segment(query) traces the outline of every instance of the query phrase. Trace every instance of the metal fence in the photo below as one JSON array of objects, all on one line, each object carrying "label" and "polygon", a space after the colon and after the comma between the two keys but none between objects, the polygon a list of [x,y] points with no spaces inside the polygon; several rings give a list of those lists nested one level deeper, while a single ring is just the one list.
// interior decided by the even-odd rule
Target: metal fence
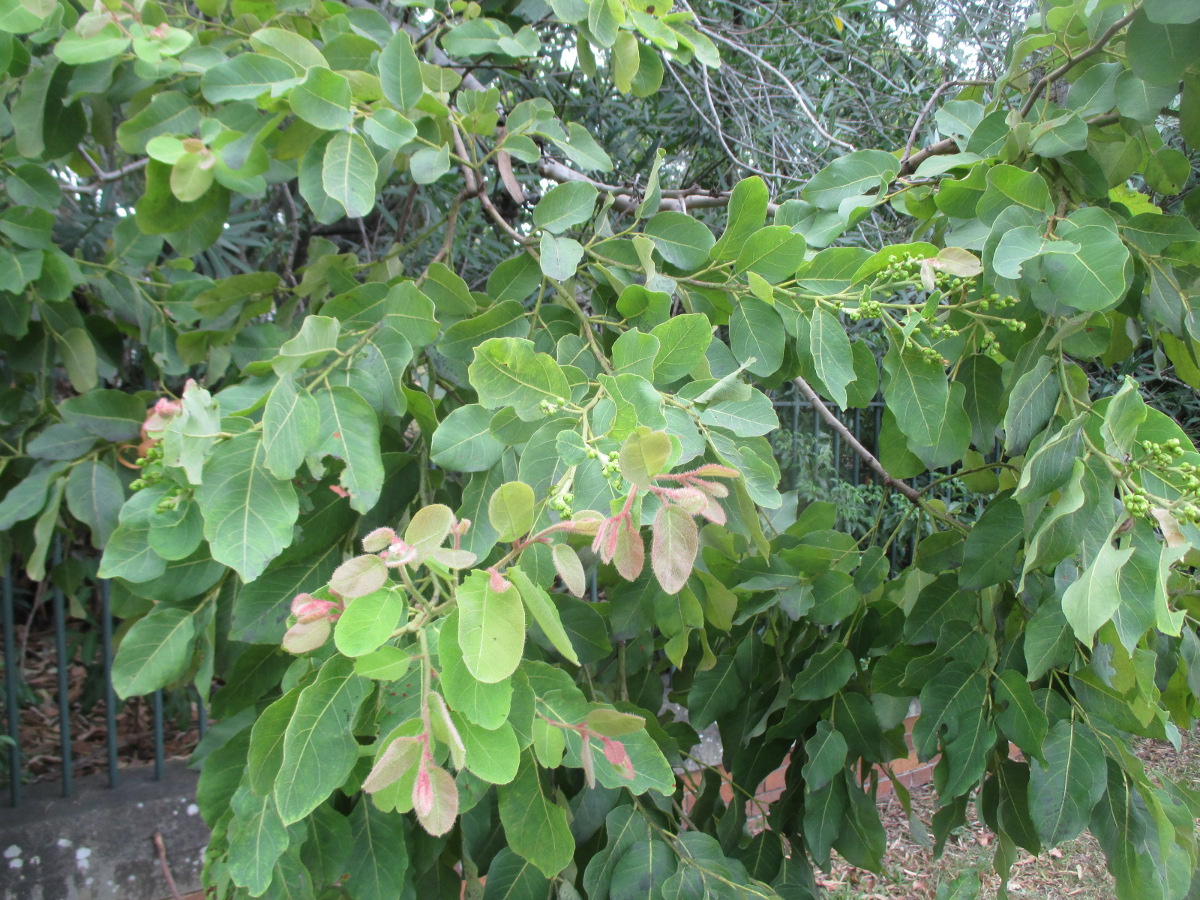
[{"label": "metal fence", "polygon": [[[15,623],[18,609],[32,622],[41,598],[48,593],[53,621],[59,756],[58,777],[63,797],[73,795],[76,763],[73,752],[71,717],[71,670],[81,635],[99,631],[98,673],[91,676],[102,678],[107,782],[110,788],[119,785],[122,760],[119,752],[117,722],[121,702],[115,697],[111,680],[114,624],[107,581],[93,584],[99,601],[98,621],[84,623],[84,630],[67,628],[69,619],[63,589],[51,582],[41,591],[17,590],[11,562],[4,574],[2,590],[3,617],[4,685],[8,803],[15,807],[21,802],[23,781],[29,776],[22,754],[21,701],[26,685],[17,648]],[[800,500],[835,499],[839,485],[851,489],[871,489],[872,479],[863,462],[795,389],[779,392],[774,400],[782,427],[775,437],[783,488],[798,492]],[[183,701],[201,738],[207,726],[205,705],[189,690],[169,696],[160,691],[150,695],[154,777],[163,777],[165,758],[164,725],[164,700]],[[884,403],[877,397],[866,408],[834,413],[866,448],[878,457]],[[910,528],[904,539],[890,544],[892,565],[902,565],[911,555],[920,536],[919,528]],[[840,526],[854,530],[854,522],[847,522],[848,507],[844,504],[839,508]]]}]

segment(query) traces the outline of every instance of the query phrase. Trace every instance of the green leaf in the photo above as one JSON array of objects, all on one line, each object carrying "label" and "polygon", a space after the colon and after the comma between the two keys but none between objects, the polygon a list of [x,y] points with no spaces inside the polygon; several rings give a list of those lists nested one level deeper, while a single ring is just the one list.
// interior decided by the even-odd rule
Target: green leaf
[{"label": "green leaf", "polygon": [[484,887],[483,900],[545,900],[550,894],[550,883],[546,876],[535,866],[507,847],[502,847],[492,861],[487,872],[487,879]]},{"label": "green leaf", "polygon": [[534,510],[535,498],[533,490],[530,486],[519,481],[504,483],[492,496],[488,506],[488,515],[490,523],[497,533],[497,540],[504,542],[511,542],[530,532],[534,523]]},{"label": "green leaf", "polygon": [[884,386],[884,396],[901,430],[913,444],[921,446],[935,446],[938,441],[949,401],[949,385],[942,365],[931,361],[915,350],[897,350],[894,345],[884,357],[884,369],[888,376]]},{"label": "green leaf", "polygon": [[231,439],[215,448],[204,467],[204,483],[196,489],[196,500],[204,517],[204,535],[209,542],[213,558],[235,569],[245,582],[253,581],[292,540],[292,528],[300,511],[295,490],[290,482],[276,479],[266,468],[264,462],[265,450],[257,434],[247,433]]},{"label": "green leaf", "polygon": [[492,588],[488,573],[476,570],[469,574],[457,591],[459,614],[458,640],[464,664],[473,677],[486,684],[499,682],[509,677],[520,662],[525,640],[525,619],[519,591],[509,584],[506,590],[498,591]]},{"label": "green leaf", "polygon": [[349,388],[337,386],[321,392],[317,396],[321,421],[316,448],[310,456],[310,468],[313,459],[321,459],[327,455],[343,460],[345,466],[339,477],[340,484],[350,495],[350,507],[360,512],[366,512],[374,507],[380,496],[384,474],[379,442],[379,425],[374,411],[358,393]]},{"label": "green leaf", "polygon": [[192,650],[195,633],[194,611],[173,606],[161,605],[155,607],[148,615],[136,622],[123,637],[113,661],[112,676],[113,689],[121,699],[150,693],[181,679],[192,662]]},{"label": "green leaf", "polygon": [[[465,748],[467,769],[480,778],[492,784],[509,784],[515,777],[519,768],[521,749],[512,726],[506,722],[497,729],[488,730],[462,719],[456,719],[455,724],[459,731]],[[489,882],[492,873],[489,869]]]},{"label": "green leaf", "polygon": [[404,817],[378,809],[364,796],[358,802],[349,817],[352,840],[346,870],[346,886],[357,900],[391,900],[403,896],[406,887],[412,883],[409,874],[410,864]]},{"label": "green leaf", "polygon": [[584,255],[584,248],[579,242],[571,238],[556,237],[548,232],[543,232],[539,245],[541,271],[546,277],[559,281],[565,281],[575,276],[578,266]]},{"label": "green leaf", "polygon": [[712,668],[696,673],[688,697],[689,720],[696,729],[703,729],[714,723],[717,719],[737,709],[744,701],[746,686],[733,656],[726,654],[719,657]]},{"label": "green leaf", "polygon": [[289,95],[289,101],[292,111],[301,119],[319,129],[330,131],[340,131],[346,129],[353,120],[352,103],[353,99],[349,81],[343,76],[319,65],[308,69],[304,82],[293,87]]},{"label": "green leaf", "polygon": [[289,690],[264,709],[252,726],[250,747],[247,756],[246,781],[252,792],[260,797],[269,797],[273,792],[283,752],[283,743],[287,728],[294,714],[302,688],[297,686]]},{"label": "green leaf", "polygon": [[1032,760],[1030,771],[1029,798],[1030,812],[1038,833],[1046,845],[1051,847],[1077,836],[1087,824],[1090,812],[1104,791],[1106,783],[1106,758],[1101,746],[1089,727],[1069,720],[1061,720],[1050,728],[1043,746],[1044,761]]},{"label": "green leaf", "polygon": [[540,783],[537,768],[527,756],[515,780],[511,784],[498,787],[498,808],[508,845],[513,851],[536,866],[548,879],[556,876],[570,864],[575,848],[575,842],[568,825],[566,812],[544,796]]},{"label": "green leaf", "polygon": [[1062,610],[1078,640],[1086,645],[1091,645],[1096,631],[1113,617],[1123,598],[1118,583],[1118,572],[1134,553],[1134,546],[1128,546],[1118,549],[1109,537],[1102,545],[1091,562],[1076,581],[1068,586],[1062,597]]},{"label": "green leaf", "polygon": [[816,374],[829,392],[829,396],[840,408],[846,408],[848,401],[846,387],[855,380],[853,352],[846,331],[835,317],[819,305],[814,310],[810,320],[809,336],[811,353]]},{"label": "green leaf", "polygon": [[103,389],[92,391],[63,401],[58,408],[65,422],[80,427],[104,440],[116,443],[130,441],[137,437],[146,414],[146,404],[136,396],[119,391]]},{"label": "green leaf", "polygon": [[130,39],[127,32],[114,22],[110,22],[93,34],[84,36],[74,32],[66,32],[55,46],[54,54],[65,63],[74,66],[79,66],[99,62],[119,55],[129,48]]},{"label": "green leaf", "polygon": [[736,259],[734,270],[739,273],[753,273],[761,277],[769,283],[776,284],[787,280],[803,265],[806,243],[803,236],[792,231],[790,227],[782,225],[762,227],[745,241]]},{"label": "green leaf", "polygon": [[709,252],[715,244],[715,238],[702,222],[684,213],[672,211],[664,211],[655,215],[644,225],[644,233],[652,239],[656,248],[665,261],[684,270],[696,270],[708,261]]},{"label": "green leaf", "polygon": [[762,228],[765,223],[770,193],[761,177],[754,176],[740,180],[730,195],[727,210],[728,222],[725,231],[709,253],[713,260],[736,259],[748,239]]},{"label": "green leaf", "polygon": [[666,385],[676,381],[690,373],[702,359],[712,340],[712,327],[707,317],[700,314],[693,313],[674,316],[653,328],[650,334],[660,342],[654,361],[654,383]]},{"label": "green leaf", "polygon": [[375,185],[378,174],[376,161],[365,141],[355,133],[339,132],[327,143],[322,164],[322,186],[327,195],[341,204],[349,217],[362,217],[373,209],[375,201]]},{"label": "green leaf", "polygon": [[591,219],[599,191],[589,182],[578,181],[561,184],[547,191],[534,209],[533,214],[534,224],[556,235],[560,234],[572,227],[583,224]]},{"label": "green leaf", "polygon": [[409,164],[410,173],[414,181],[418,184],[431,184],[439,179],[450,170],[450,150],[448,144],[444,144],[436,148],[424,147],[416,152],[410,157]]},{"label": "green leaf", "polygon": [[1195,48],[1200,41],[1200,22],[1174,26],[1155,22],[1144,9],[1135,17],[1128,30],[1126,38],[1126,51],[1133,74],[1152,85],[1175,86],[1187,68],[1195,59]]},{"label": "green leaf", "polygon": [[258,644],[278,644],[283,636],[291,598],[302,592],[311,593],[326,584],[340,561],[342,552],[336,543],[331,543],[317,553],[303,560],[269,570],[252,583],[243,586],[238,593],[234,606],[230,634],[235,640]]},{"label": "green leaf", "polygon": [[402,29],[398,29],[380,53],[378,62],[381,87],[385,97],[399,112],[403,113],[415,107],[425,91],[419,62],[408,34]]},{"label": "green leaf", "polygon": [[1017,572],[1018,552],[1024,539],[1024,517],[1022,508],[1016,500],[1009,497],[1001,500],[993,500],[967,536],[963,551],[963,563],[959,573],[959,586],[966,590],[977,590],[1012,579]]},{"label": "green leaf", "polygon": [[797,674],[793,684],[792,695],[796,700],[822,700],[831,696],[844,687],[855,672],[854,659],[846,649],[836,644],[830,644],[810,657],[802,671]]},{"label": "green leaf", "polygon": [[493,413],[477,404],[469,404],[453,411],[440,423],[433,435],[431,447],[431,461],[444,468],[465,472],[480,472],[490,470],[499,459],[505,447],[491,434],[490,425]]},{"label": "green leaf", "polygon": [[1056,366],[1050,357],[1043,356],[1038,359],[1036,365],[1018,379],[1011,389],[1008,411],[1004,417],[1005,447],[1010,454],[1016,455],[1024,451],[1033,437],[1044,428],[1053,413],[1058,401],[1060,390],[1060,382]]},{"label": "green leaf", "polygon": [[1025,677],[1015,670],[1010,669],[1003,672],[994,683],[995,698],[999,708],[995,720],[1008,739],[1017,745],[1028,758],[1041,758],[1043,742],[1048,728],[1048,720],[1042,709],[1037,706]]},{"label": "green leaf", "polygon": [[392,632],[406,615],[406,606],[403,592],[397,587],[385,587],[354,599],[337,620],[334,631],[334,642],[339,652],[348,657],[361,657],[378,649],[392,636]]},{"label": "green leaf", "polygon": [[281,376],[296,372],[299,368],[315,365],[336,349],[341,326],[337,319],[324,316],[310,315],[305,318],[298,333],[281,345],[278,353],[271,364],[275,372]]},{"label": "green leaf", "polygon": [[816,727],[816,733],[805,744],[805,751],[807,759],[802,771],[805,787],[811,791],[818,791],[827,785],[843,768],[847,754],[847,746],[844,737],[832,728],[827,721],[819,721]]},{"label": "green leaf", "polygon": [[532,421],[544,415],[538,405],[545,401],[556,404],[564,402],[571,392],[563,371],[550,355],[534,351],[534,342],[515,338],[492,338],[476,348],[474,359],[469,368],[470,382],[479,394],[479,402],[484,406],[493,409],[509,406],[515,409],[522,420]]},{"label": "green leaf", "polygon": [[65,494],[68,509],[75,518],[87,525],[91,531],[93,547],[103,548],[118,524],[118,516],[125,499],[124,489],[119,478],[112,467],[93,460],[86,460],[73,467],[66,481]]},{"label": "green leaf", "polygon": [[844,200],[866,194],[874,189],[882,189],[894,179],[901,169],[899,159],[891,154],[876,150],[863,150],[853,152],[839,158],[816,174],[803,189],[802,195],[806,201],[821,209],[837,210]]},{"label": "green leaf", "polygon": [[201,79],[201,91],[206,100],[213,104],[241,100],[253,100],[265,93],[274,90],[276,86],[294,79],[294,70],[285,62],[262,54],[242,52],[230,59],[206,69]]},{"label": "green leaf", "polygon": [[289,376],[280,379],[269,395],[263,415],[264,466],[276,477],[282,480],[292,478],[306,457],[315,447],[319,434],[320,412],[316,401],[305,388],[297,388],[293,379]]},{"label": "green leaf", "polygon": [[614,343],[612,351],[614,370],[619,374],[625,373],[634,374],[652,381],[654,380],[654,360],[660,349],[659,339],[633,328],[623,333]]},{"label": "green leaf", "polygon": [[511,679],[494,683],[484,683],[475,678],[465,665],[458,640],[459,614],[456,610],[445,618],[440,631],[438,652],[441,669],[440,683],[448,703],[453,710],[486,729],[497,729],[509,717],[513,694],[513,683]]},{"label": "green leaf", "polygon": [[359,756],[352,729],[354,718],[370,684],[353,672],[353,661],[335,656],[323,665],[315,681],[301,692],[294,715],[285,733],[282,759],[274,793],[281,818],[289,825],[307,816],[346,780]]},{"label": "green leaf", "polygon": [[723,428],[741,437],[761,436],[769,434],[779,429],[779,421],[773,404],[767,396],[756,390],[746,400],[730,400],[709,405],[701,414],[700,420],[703,424]]},{"label": "green leaf", "polygon": [[787,334],[778,312],[768,304],[754,297],[743,297],[733,311],[729,323],[730,345],[736,358],[743,363],[748,363],[747,368],[751,373],[766,377],[774,374],[781,367]]},{"label": "green leaf", "polygon": [[632,485],[643,490],[649,490],[652,479],[667,469],[671,451],[671,440],[666,432],[652,430],[644,426],[638,426],[626,440],[621,449],[618,459],[622,477]]},{"label": "green leaf", "polygon": [[228,868],[230,877],[252,896],[264,894],[274,877],[276,864],[289,845],[289,832],[280,818],[273,798],[256,796],[243,784],[230,800],[234,816],[228,827]]}]

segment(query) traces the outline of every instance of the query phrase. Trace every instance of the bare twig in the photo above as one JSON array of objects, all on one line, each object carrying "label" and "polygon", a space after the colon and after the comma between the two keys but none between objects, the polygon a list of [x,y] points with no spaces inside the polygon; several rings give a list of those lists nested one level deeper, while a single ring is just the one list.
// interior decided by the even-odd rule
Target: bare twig
[{"label": "bare twig", "polygon": [[[639,194],[633,187],[612,185],[592,179],[570,168],[558,160],[544,158],[538,162],[538,172],[543,177],[556,182],[581,181],[590,183],[603,193],[611,194],[614,198],[613,206],[619,213],[634,210],[641,202]],[[705,208],[719,208],[728,206],[730,191],[708,192],[697,189],[663,191],[658,210],[682,211]],[[773,215],[778,205],[771,202],[768,206],[768,213]]]},{"label": "bare twig", "polygon": [[167,861],[165,844],[160,832],[155,832],[153,838],[157,851],[162,871],[173,900],[182,900],[182,896],[174,880]]},{"label": "bare twig", "polygon": [[912,126],[901,160],[902,164],[908,160],[911,154],[921,127],[942,94],[949,88],[959,86],[983,85],[992,83],[975,80],[968,81],[958,80],[944,81],[937,87],[925,105]]},{"label": "bare twig", "polygon": [[148,159],[137,160],[111,172],[104,171],[94,159],[84,148],[80,147],[79,152],[94,173],[98,181],[106,183],[119,180],[130,174],[143,168],[148,164]]},{"label": "bare twig", "polygon": [[861,443],[850,429],[833,414],[803,377],[796,376],[794,383],[823,421],[838,434],[881,480],[883,484],[895,490],[923,511],[932,516],[962,531],[966,531],[966,527],[956,520],[933,508],[924,500],[919,491],[906,482],[891,475],[877,458]]}]

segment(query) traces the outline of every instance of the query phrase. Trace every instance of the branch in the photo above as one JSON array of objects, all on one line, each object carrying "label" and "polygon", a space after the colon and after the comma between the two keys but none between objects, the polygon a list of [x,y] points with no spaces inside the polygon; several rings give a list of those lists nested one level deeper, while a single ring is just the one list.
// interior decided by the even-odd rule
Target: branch
[{"label": "branch", "polygon": [[[545,157],[537,163],[538,172],[543,178],[560,183],[579,181],[590,183],[600,191],[612,195],[614,199],[613,207],[622,213],[635,210],[642,200],[634,187],[607,184],[588,177],[574,170],[557,160]],[[720,208],[728,205],[730,192],[726,191],[705,192],[698,188],[663,191],[658,210],[685,211],[702,208]],[[771,202],[768,206],[768,213],[773,216],[779,205]]]},{"label": "branch", "polygon": [[919,508],[930,515],[962,531],[966,531],[966,527],[956,520],[932,508],[916,489],[906,482],[896,478],[889,473],[878,459],[860,442],[850,429],[833,414],[803,377],[798,376],[793,379],[795,384],[824,422],[838,434],[882,481],[887,486],[897,491]]},{"label": "branch", "polygon": [[1067,74],[1077,64],[1100,52],[1113,37],[1133,20],[1141,10],[1140,3],[1129,13],[1118,20],[1111,26],[1089,47],[1073,58],[1068,54],[1066,61],[1045,76],[1034,86],[1020,111],[1021,118],[1027,116],[1037,99],[1046,88]]},{"label": "branch", "polygon": [[126,165],[112,172],[106,172],[99,165],[83,148],[79,147],[79,151],[82,156],[94,173],[97,181],[105,183],[119,180],[130,174],[143,168],[148,164],[148,158],[141,159]]},{"label": "branch", "polygon": [[939,155],[947,155],[959,152],[959,146],[953,138],[947,138],[928,146],[908,157],[901,165],[899,174],[903,176],[910,175],[928,158]]}]

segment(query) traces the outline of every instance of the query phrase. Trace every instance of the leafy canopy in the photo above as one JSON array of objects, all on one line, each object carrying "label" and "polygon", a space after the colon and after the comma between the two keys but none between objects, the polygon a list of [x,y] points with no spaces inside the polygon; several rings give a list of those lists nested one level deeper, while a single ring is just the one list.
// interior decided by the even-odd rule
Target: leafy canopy
[{"label": "leafy canopy", "polygon": [[[794,86],[787,34],[876,35],[929,52],[900,3],[890,14],[816,4],[802,34],[792,13],[620,0],[404,4],[239,0],[72,4],[0,0],[5,210],[0,219],[4,541],[34,579],[110,578],[122,629],[113,682],[123,697],[189,681],[213,701],[198,801],[213,831],[204,876],[219,896],[455,897],[487,876],[483,897],[811,898],[832,854],[878,870],[886,847],[873,793],[906,748],[903,719],[919,699],[913,742],[922,760],[937,756],[937,847],[975,804],[996,835],[996,869],[1091,829],[1103,846],[1120,898],[1182,898],[1194,877],[1199,799],[1189,786],[1149,780],[1129,747],[1135,736],[1180,741],[1199,708],[1200,457],[1188,435],[1121,373],[1144,350],[1165,375],[1200,389],[1200,239],[1193,159],[1200,139],[1200,11],[1191,0],[1049,1],[988,60],[997,77],[932,87],[917,121],[853,130],[841,82],[825,108]],[[733,92],[767,72],[788,82],[814,165],[789,193],[771,173],[695,189],[679,127],[660,153],[640,130],[643,168],[607,151],[604,122],[573,117],[591,91],[611,113],[696,100],[711,78],[746,143]],[[792,381],[823,417],[884,397],[879,458],[855,446],[870,477],[908,504],[901,526],[840,530],[835,506],[781,493],[772,390]],[[725,773],[683,779],[698,727],[719,726]],[[752,838],[743,798],[787,759],[786,788]],[[710,91],[715,136],[740,170],[756,168],[731,147]],[[951,503],[923,484],[947,469],[962,488]],[[914,553],[895,549],[899,527],[921,534]],[[771,47],[756,53],[745,32],[756,22]],[[668,690],[689,721],[663,711]],[[754,128],[788,115],[771,106]]]}]

